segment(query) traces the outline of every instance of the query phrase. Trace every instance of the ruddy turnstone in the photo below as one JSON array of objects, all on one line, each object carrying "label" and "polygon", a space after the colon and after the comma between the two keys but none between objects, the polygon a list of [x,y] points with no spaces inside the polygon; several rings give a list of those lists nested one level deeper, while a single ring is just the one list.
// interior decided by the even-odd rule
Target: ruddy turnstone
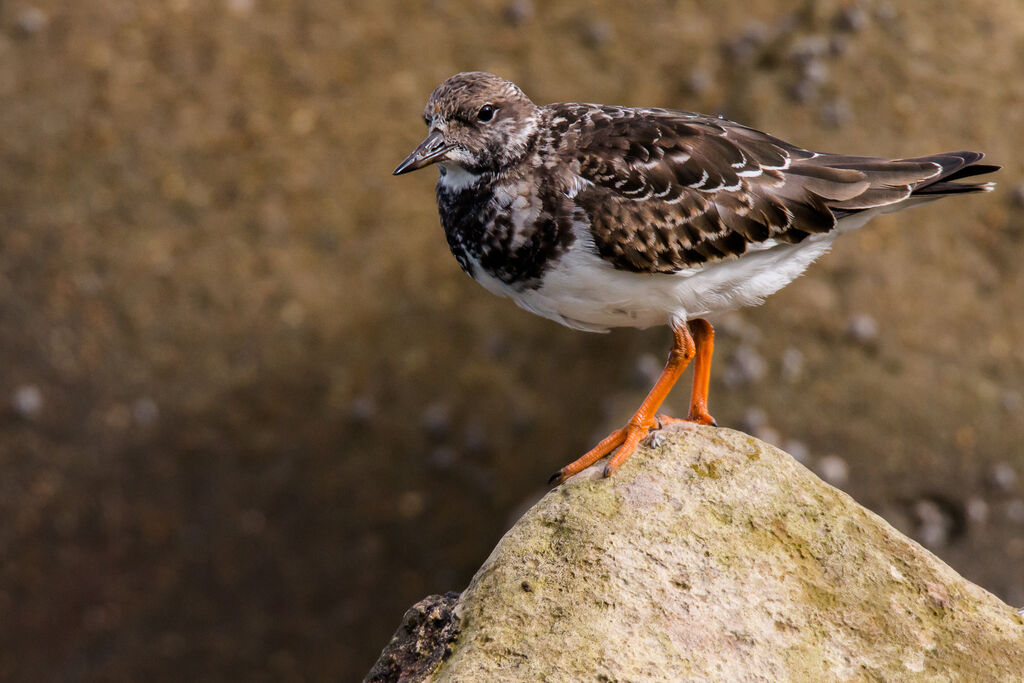
[{"label": "ruddy turnstone", "polygon": [[861,226],[873,217],[950,195],[991,190],[993,184],[955,182],[1000,168],[980,163],[983,153],[964,151],[901,159],[816,153],[723,118],[682,111],[573,103],[536,106],[517,85],[486,72],[466,72],[451,77],[433,91],[422,114],[430,134],[393,172],[398,175],[436,163],[441,171],[435,194],[447,241],[462,269],[493,293],[511,298],[524,309],[577,329],[603,332],[612,327],[670,325],[675,342],[660,378],[629,422],[551,477],[559,483],[617,449],[604,468],[605,477],[614,472],[650,430],[676,420],[656,413],[689,362],[695,363],[688,422],[715,425],[706,407],[714,333],[704,316],[759,303],[800,275],[841,233]]}]

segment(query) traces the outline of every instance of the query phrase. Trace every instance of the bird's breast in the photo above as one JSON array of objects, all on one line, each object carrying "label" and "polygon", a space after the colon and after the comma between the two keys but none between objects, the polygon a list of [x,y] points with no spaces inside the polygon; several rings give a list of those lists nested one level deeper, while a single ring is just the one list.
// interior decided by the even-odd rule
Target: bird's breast
[{"label": "bird's breast", "polygon": [[549,195],[538,183],[524,179],[502,182],[455,186],[447,184],[443,175],[436,188],[440,217],[450,249],[464,271],[482,283],[485,278],[494,279],[516,291],[539,286],[544,274],[569,246],[573,240],[571,225],[571,208],[563,206],[564,195]]}]

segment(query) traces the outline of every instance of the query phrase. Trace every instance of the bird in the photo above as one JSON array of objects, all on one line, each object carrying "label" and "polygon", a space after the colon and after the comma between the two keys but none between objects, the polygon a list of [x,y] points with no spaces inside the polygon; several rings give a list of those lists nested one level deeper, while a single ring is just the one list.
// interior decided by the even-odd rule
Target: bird
[{"label": "bird", "polygon": [[[841,234],[863,226],[871,218],[949,196],[993,190],[992,182],[958,182],[1000,169],[982,162],[983,152],[961,151],[898,159],[814,152],[722,117],[678,110],[579,103],[535,104],[517,84],[484,71],[453,74],[432,92],[422,113],[429,134],[392,172],[396,176],[435,164],[440,169],[435,196],[446,241],[461,268],[491,293],[509,298],[526,310],[577,330],[601,332],[618,327],[669,326],[674,339],[665,368],[630,421],[550,477],[558,484],[609,455],[602,475],[611,476],[651,431],[678,422],[716,425],[707,405],[715,332],[707,317],[759,303],[801,275]],[[688,416],[682,420],[657,413],[662,403],[691,361],[694,371]]]}]

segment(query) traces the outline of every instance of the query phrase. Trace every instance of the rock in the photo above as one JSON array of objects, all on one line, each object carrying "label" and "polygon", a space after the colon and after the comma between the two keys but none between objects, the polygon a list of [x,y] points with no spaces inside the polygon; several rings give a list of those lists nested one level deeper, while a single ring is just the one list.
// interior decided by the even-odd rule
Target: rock
[{"label": "rock", "polygon": [[424,680],[440,662],[451,654],[451,642],[457,637],[459,621],[452,610],[460,595],[455,592],[449,592],[443,595],[430,596],[412,606],[404,615],[402,623],[364,681],[368,683],[377,683]]},{"label": "rock", "polygon": [[684,81],[684,90],[689,94],[699,96],[707,93],[714,84],[714,79],[708,71],[699,67],[695,67]]},{"label": "rock", "polygon": [[833,18],[833,27],[839,31],[855,33],[860,32],[868,26],[870,19],[866,11],[860,6],[854,4],[842,7],[836,13]]},{"label": "rock", "polygon": [[504,11],[505,20],[511,25],[518,26],[527,22],[533,18],[535,12],[533,4],[530,0],[514,0],[505,6]]},{"label": "rock", "polygon": [[159,407],[155,400],[148,396],[144,396],[136,400],[132,406],[132,415],[135,422],[139,425],[145,427],[153,425],[159,417]]},{"label": "rock", "polygon": [[348,407],[348,416],[351,422],[361,425],[365,425],[372,421],[378,414],[377,404],[373,397],[364,395],[355,398]]},{"label": "rock", "polygon": [[548,493],[505,534],[451,610],[425,619],[422,603],[415,606],[367,679],[373,681],[516,681],[557,680],[900,680],[910,677],[950,680],[1017,680],[1024,669],[1024,620],[1011,607],[961,577],[925,549],[773,447],[730,429],[677,426],[663,430],[658,447],[642,446],[611,479],[600,478],[601,462]]},{"label": "rock", "polygon": [[822,458],[817,464],[815,468],[815,472],[826,481],[833,485],[840,486],[846,483],[849,477],[849,464],[842,458],[835,455],[829,455]]},{"label": "rock", "polygon": [[225,5],[230,11],[239,15],[248,15],[253,11],[254,0],[226,0]]},{"label": "rock", "polygon": [[1017,208],[1024,208],[1024,184],[1019,184],[1011,190],[1011,196],[1013,204]]},{"label": "rock", "polygon": [[805,66],[814,62],[826,56],[829,51],[829,43],[827,37],[823,35],[810,35],[797,40],[790,50],[788,56],[790,61],[799,66]]},{"label": "rock", "polygon": [[34,419],[39,415],[44,405],[44,400],[42,392],[38,386],[33,384],[18,386],[13,393],[11,400],[11,404],[15,412],[22,417],[28,419]]},{"label": "rock", "polygon": [[46,28],[49,22],[49,17],[44,11],[36,7],[26,7],[17,13],[14,22],[15,35],[22,38],[28,38],[36,35]]},{"label": "rock", "polygon": [[788,439],[783,445],[786,451],[798,462],[806,465],[810,460],[810,451],[806,444],[801,441],[794,439]]},{"label": "rock", "polygon": [[748,64],[753,62],[760,51],[769,40],[771,36],[771,30],[765,25],[756,21],[751,21],[741,34],[721,45],[721,51],[726,60],[738,64]]},{"label": "rock", "polygon": [[612,39],[614,31],[611,24],[606,21],[599,19],[594,19],[587,22],[582,29],[582,37],[584,42],[588,47],[597,48],[605,45]]},{"label": "rock", "polygon": [[637,358],[634,364],[632,375],[633,385],[639,388],[646,388],[651,386],[656,382],[664,367],[665,361],[652,353],[644,353]]},{"label": "rock", "polygon": [[460,458],[458,453],[453,447],[441,445],[432,450],[428,458],[428,463],[437,470],[449,470],[456,462]]},{"label": "rock", "polygon": [[1006,412],[1011,413],[1020,412],[1023,407],[1024,409],[1024,394],[1015,390],[1008,390],[1003,394],[1002,401],[1002,405]]},{"label": "rock", "polygon": [[878,337],[878,324],[872,316],[865,314],[858,314],[850,317],[847,322],[846,329],[846,333],[848,337],[861,344],[870,344],[876,341]]},{"label": "rock", "polygon": [[988,522],[990,511],[989,505],[982,497],[973,496],[966,501],[965,508],[965,512],[967,520],[972,523],[981,526]]},{"label": "rock", "polygon": [[1016,524],[1024,524],[1024,499],[1015,499],[1007,502],[1005,509],[1007,519]]},{"label": "rock", "polygon": [[916,524],[916,528],[913,533],[916,538],[927,547],[938,548],[948,545],[956,527],[956,519],[948,504],[944,505],[938,500],[930,498],[923,498],[914,502],[911,508]]},{"label": "rock", "polygon": [[428,436],[437,441],[442,441],[449,435],[451,426],[450,422],[451,412],[450,408],[446,403],[440,402],[436,402],[431,404],[425,408],[421,417],[421,424]]},{"label": "rock", "polygon": [[1018,479],[1017,472],[1010,463],[1001,462],[994,464],[988,475],[987,480],[988,485],[994,490],[1001,493],[1006,493],[1012,491],[1016,486]]},{"label": "rock", "polygon": [[824,103],[821,107],[819,118],[823,125],[830,128],[838,128],[848,123],[851,117],[851,110],[848,103],[844,100],[838,97]]},{"label": "rock", "polygon": [[782,379],[788,383],[796,383],[801,377],[803,372],[804,362],[803,352],[799,349],[794,347],[790,347],[784,351],[781,358],[780,371]]},{"label": "rock", "polygon": [[725,366],[722,371],[722,381],[728,387],[733,388],[757,383],[763,379],[767,371],[767,365],[764,359],[755,348],[749,345],[742,345],[737,347],[733,354],[727,357]]},{"label": "rock", "polygon": [[768,416],[766,412],[761,408],[757,406],[751,406],[745,411],[741,420],[741,429],[751,433],[762,427],[767,425]]}]

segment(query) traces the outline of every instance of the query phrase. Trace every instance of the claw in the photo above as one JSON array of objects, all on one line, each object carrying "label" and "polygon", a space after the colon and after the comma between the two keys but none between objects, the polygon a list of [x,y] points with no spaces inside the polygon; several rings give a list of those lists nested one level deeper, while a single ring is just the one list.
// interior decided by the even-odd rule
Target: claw
[{"label": "claw", "polygon": [[705,410],[699,411],[691,411],[687,418],[687,421],[703,425],[718,426],[716,420],[709,414]]}]

